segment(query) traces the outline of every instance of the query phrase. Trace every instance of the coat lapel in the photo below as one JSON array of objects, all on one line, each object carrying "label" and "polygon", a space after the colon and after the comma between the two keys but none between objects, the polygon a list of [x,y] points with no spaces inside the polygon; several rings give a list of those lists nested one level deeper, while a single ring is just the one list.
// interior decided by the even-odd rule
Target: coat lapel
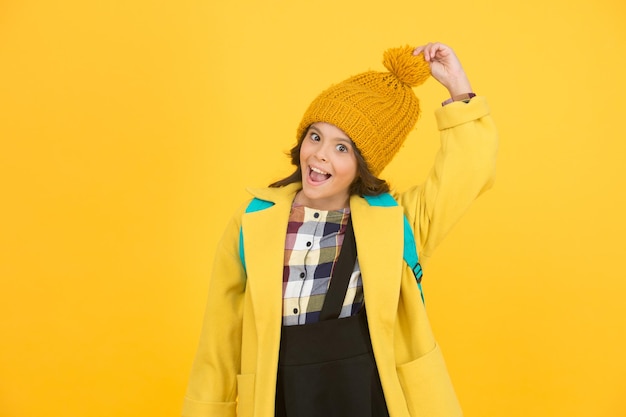
[{"label": "coat lapel", "polygon": [[[351,197],[351,209],[357,247],[359,263],[362,275],[365,302],[371,326],[378,327],[377,323],[384,324],[386,329],[391,331],[397,309],[402,272],[403,260],[403,211],[400,206],[386,207],[370,206],[365,199],[357,197]],[[371,317],[373,311],[377,313],[375,317]]]},{"label": "coat lapel", "polygon": [[280,331],[282,320],[282,281],[285,241],[288,220],[294,195],[300,187],[296,183],[284,188],[273,188],[249,190],[255,197],[275,203],[271,207],[251,213],[244,214],[242,221],[247,272],[249,279],[247,283],[247,289],[250,293],[256,322],[259,329],[259,336],[264,334],[269,335]]}]

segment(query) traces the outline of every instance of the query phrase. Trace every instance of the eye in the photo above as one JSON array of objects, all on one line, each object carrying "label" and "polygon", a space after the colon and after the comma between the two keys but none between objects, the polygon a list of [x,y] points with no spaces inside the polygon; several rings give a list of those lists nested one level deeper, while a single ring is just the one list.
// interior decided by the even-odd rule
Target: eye
[{"label": "eye", "polygon": [[342,144],[338,144],[336,147],[337,150],[344,153],[349,151],[349,149],[346,145]]},{"label": "eye", "polygon": [[316,142],[320,140],[320,136],[316,133],[315,132],[311,132],[310,134],[310,138],[314,141],[316,141]]}]

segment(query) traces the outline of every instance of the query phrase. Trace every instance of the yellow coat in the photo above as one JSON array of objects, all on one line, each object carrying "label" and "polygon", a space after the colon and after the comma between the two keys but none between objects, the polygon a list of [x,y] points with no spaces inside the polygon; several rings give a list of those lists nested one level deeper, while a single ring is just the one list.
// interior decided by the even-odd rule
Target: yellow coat
[{"label": "yellow coat", "polygon": [[[450,417],[462,415],[440,351],[432,333],[413,273],[403,260],[403,213],[414,229],[421,264],[425,262],[435,248],[476,197],[491,185],[495,169],[497,136],[485,98],[476,97],[468,103],[453,103],[436,111],[442,144],[433,168],[424,184],[394,196],[399,203],[398,207],[371,207],[363,197],[352,196],[350,202],[373,349],[390,417]],[[274,417],[275,388],[282,319],[282,276],[286,228],[292,201],[301,184],[293,184],[287,187],[250,190],[255,197],[276,203],[271,207],[257,212],[244,214],[245,205],[233,216],[218,247],[211,279],[203,329],[182,412],[184,417]],[[239,234],[243,226],[247,277],[239,257]]]}]

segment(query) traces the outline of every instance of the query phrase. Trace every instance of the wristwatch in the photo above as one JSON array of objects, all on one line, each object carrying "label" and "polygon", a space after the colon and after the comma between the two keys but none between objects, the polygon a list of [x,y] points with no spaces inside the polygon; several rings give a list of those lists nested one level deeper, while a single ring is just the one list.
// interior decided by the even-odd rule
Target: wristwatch
[{"label": "wristwatch", "polygon": [[469,93],[461,94],[450,98],[441,103],[443,107],[444,106],[456,101],[463,101],[467,103],[472,98],[476,96],[476,94],[471,92]]}]

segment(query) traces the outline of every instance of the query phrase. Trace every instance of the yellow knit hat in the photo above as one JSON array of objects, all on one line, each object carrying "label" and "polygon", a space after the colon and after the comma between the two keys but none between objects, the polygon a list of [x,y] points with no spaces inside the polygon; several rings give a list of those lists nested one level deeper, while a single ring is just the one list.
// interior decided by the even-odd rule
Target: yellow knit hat
[{"label": "yellow knit hat", "polygon": [[419,101],[411,88],[423,83],[430,76],[430,69],[422,54],[413,56],[414,47],[407,46],[399,48],[393,48],[386,51],[383,57],[383,64],[390,72],[370,71],[353,76],[325,90],[310,104],[297,130],[297,138],[301,138],[310,125],[316,122],[325,122],[335,125],[347,134],[356,145],[367,163],[372,174],[377,176],[396,154],[419,117]]}]

